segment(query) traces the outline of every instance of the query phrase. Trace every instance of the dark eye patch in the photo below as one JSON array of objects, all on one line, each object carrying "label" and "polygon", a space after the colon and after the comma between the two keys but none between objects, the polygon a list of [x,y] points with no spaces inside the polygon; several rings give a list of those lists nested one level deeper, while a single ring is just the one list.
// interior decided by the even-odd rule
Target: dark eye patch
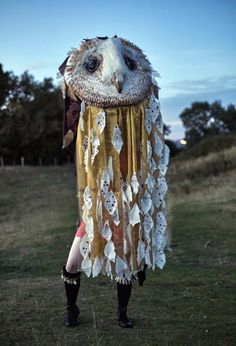
[{"label": "dark eye patch", "polygon": [[137,62],[132,58],[128,56],[124,56],[124,60],[126,64],[130,70],[136,70],[137,68]]},{"label": "dark eye patch", "polygon": [[94,73],[98,68],[100,64],[100,61],[95,57],[93,57],[88,60],[84,62],[84,68],[90,73]]}]

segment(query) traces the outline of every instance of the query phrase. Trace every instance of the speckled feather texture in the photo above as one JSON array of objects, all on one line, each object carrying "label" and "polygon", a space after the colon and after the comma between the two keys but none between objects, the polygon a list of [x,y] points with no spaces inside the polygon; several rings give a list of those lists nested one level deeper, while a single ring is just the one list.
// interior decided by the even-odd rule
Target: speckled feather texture
[{"label": "speckled feather texture", "polygon": [[[100,107],[111,107],[122,106],[140,103],[148,96],[152,82],[152,75],[153,71],[151,65],[141,49],[130,42],[121,38],[114,37],[103,40],[96,38],[83,42],[78,49],[73,49],[68,58],[64,74],[65,82],[72,94],[83,100],[88,104]],[[85,67],[86,62],[94,58],[98,59],[100,64],[97,70],[93,73],[89,73]],[[126,62],[128,61],[135,61],[135,70],[130,69]],[[120,85],[122,90],[117,90],[117,84]]]}]

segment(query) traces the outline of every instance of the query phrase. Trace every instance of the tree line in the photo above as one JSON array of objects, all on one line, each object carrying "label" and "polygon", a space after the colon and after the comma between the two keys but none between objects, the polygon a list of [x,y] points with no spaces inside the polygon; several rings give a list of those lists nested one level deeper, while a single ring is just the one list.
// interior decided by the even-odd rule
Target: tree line
[{"label": "tree line", "polygon": [[6,164],[19,164],[22,156],[26,164],[52,164],[56,157],[59,164],[66,160],[66,155],[62,151],[63,115],[63,102],[60,89],[53,84],[52,78],[46,78],[41,82],[36,81],[33,76],[26,71],[19,77],[8,71],[4,71],[0,63],[0,156],[3,157]]},{"label": "tree line", "polygon": [[[4,164],[20,164],[23,157],[26,164],[51,164],[56,163],[60,164],[68,160],[68,153],[62,152],[63,118],[64,107],[62,96],[59,87],[55,86],[52,78],[45,78],[40,82],[35,80],[33,76],[26,72],[19,76],[14,75],[12,72],[3,70],[2,64],[0,64],[0,157],[4,158]],[[220,101],[216,101],[211,104],[207,102],[194,102],[190,107],[185,109],[179,116],[182,121],[186,131],[186,139],[188,146],[192,146],[204,137],[211,134],[236,133],[236,108],[232,104],[224,108]],[[175,154],[175,145],[172,141],[166,140],[172,151]],[[165,134],[170,134],[170,127],[165,124],[164,129]]]}]

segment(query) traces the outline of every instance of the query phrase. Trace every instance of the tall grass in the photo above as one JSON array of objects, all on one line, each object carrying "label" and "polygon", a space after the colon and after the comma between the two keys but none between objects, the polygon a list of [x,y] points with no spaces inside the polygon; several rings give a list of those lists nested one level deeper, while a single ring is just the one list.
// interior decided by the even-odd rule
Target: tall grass
[{"label": "tall grass", "polygon": [[197,143],[193,146],[187,149],[188,150],[183,150],[180,154],[179,153],[177,159],[178,161],[183,160],[187,160],[195,158],[202,157],[206,156],[211,153],[215,153],[224,150],[228,149],[232,147],[236,146],[236,134],[230,134],[206,135]]},{"label": "tall grass", "polygon": [[176,182],[181,181],[184,179],[194,180],[196,179],[201,180],[209,176],[215,176],[231,170],[236,168],[236,146],[217,152],[208,154],[207,156],[196,158],[191,158],[183,160],[179,160],[178,157],[172,160],[169,170],[169,176],[170,180]]}]

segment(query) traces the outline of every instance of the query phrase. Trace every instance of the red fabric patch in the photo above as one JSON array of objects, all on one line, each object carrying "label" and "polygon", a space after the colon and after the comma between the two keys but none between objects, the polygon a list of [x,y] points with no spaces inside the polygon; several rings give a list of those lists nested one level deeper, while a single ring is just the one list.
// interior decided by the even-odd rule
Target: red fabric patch
[{"label": "red fabric patch", "polygon": [[86,233],[85,228],[85,223],[82,222],[78,228],[77,229],[75,236],[79,237],[83,237],[85,234]]}]

